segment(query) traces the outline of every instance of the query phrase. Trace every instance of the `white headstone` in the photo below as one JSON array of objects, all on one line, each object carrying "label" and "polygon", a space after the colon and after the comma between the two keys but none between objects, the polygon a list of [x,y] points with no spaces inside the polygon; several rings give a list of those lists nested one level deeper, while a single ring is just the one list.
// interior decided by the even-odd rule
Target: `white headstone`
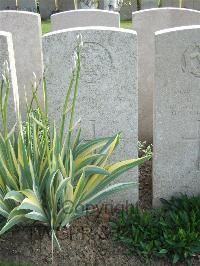
[{"label": "white headstone", "polygon": [[86,9],[88,10],[80,10],[68,11],[55,14],[51,16],[52,29],[55,31],[56,30],[66,29],[75,27],[94,26],[103,26],[116,27],[120,27],[120,18],[119,13],[115,12],[100,10],[92,10]]},{"label": "white headstone", "polygon": [[16,0],[0,0],[0,10],[15,10],[16,8]]},{"label": "white headstone", "polygon": [[174,8],[157,8],[159,9],[154,9],[139,11],[133,13],[133,29],[137,32],[138,36],[138,61],[139,93],[139,140],[147,140],[148,142],[152,142],[153,136],[153,101],[154,79],[154,62],[155,58],[154,45],[154,33],[159,30],[172,27],[197,24],[200,24],[200,12],[194,10]]},{"label": "white headstone", "polygon": [[[10,98],[8,108],[8,121],[10,128],[12,128],[16,122],[17,116],[17,111],[19,104],[18,89],[16,73],[14,55],[12,37],[11,33],[0,31],[0,82],[2,85],[2,75],[8,74],[8,77],[11,85]],[[2,122],[0,118],[0,131],[2,130],[1,125]],[[8,66],[8,73],[6,70]]]},{"label": "white headstone", "polygon": [[43,69],[42,64],[41,32],[41,22],[40,15],[34,13],[19,11],[0,11],[0,30],[11,32],[13,37],[13,41],[14,47],[16,68],[18,83],[20,98],[20,100],[23,104],[26,90],[28,98],[32,96],[32,86],[34,79],[33,73],[35,73],[39,84],[41,81]]},{"label": "white headstone", "polygon": [[160,198],[168,198],[179,193],[196,194],[200,194],[200,98],[200,25],[198,26],[191,26],[169,29],[157,32],[155,37],[156,47],[155,87],[154,100],[154,156],[153,169],[153,199],[154,205],[158,204]]},{"label": "white headstone", "polygon": [[[71,75],[72,57],[77,46],[77,35],[82,34],[84,44],[81,53],[81,76],[79,86],[76,120],[81,118],[82,132],[82,136],[86,139],[90,139],[96,137],[110,136],[118,132],[122,132],[122,141],[113,159],[120,160],[137,157],[137,138],[138,134],[137,129],[137,39],[135,31],[104,27],[86,27],[59,31],[44,35],[43,40],[43,48],[45,67],[47,67],[46,77],[49,97],[49,107],[50,117],[58,122],[59,120]],[[123,201],[136,202],[138,199],[138,187],[133,190],[126,192],[123,197],[118,198],[117,201]],[[137,169],[134,169],[120,179],[124,181],[137,181]]]},{"label": "white headstone", "polygon": [[37,9],[36,0],[18,0],[18,10],[33,12],[37,12]]},{"label": "white headstone", "polygon": [[49,19],[52,14],[56,9],[55,2],[55,0],[40,0],[39,5],[41,18],[44,19]]},{"label": "white headstone", "polygon": [[74,10],[74,0],[57,0],[58,4],[58,8],[61,12],[62,11]]}]

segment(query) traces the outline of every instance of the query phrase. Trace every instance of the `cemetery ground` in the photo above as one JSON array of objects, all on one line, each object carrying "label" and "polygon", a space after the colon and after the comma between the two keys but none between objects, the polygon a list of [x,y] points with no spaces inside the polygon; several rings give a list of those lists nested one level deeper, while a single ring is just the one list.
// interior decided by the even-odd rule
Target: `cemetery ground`
[{"label": "cemetery ground", "polygon": [[[119,217],[121,207],[114,209],[109,204],[99,205],[99,211],[91,215],[78,219],[72,224],[70,228],[58,232],[58,238],[62,247],[61,251],[54,249],[54,265],[114,265],[141,266],[145,265],[154,266],[168,266],[172,265],[171,260],[154,256],[145,257],[145,255],[132,253],[126,244],[124,245],[123,241],[116,240],[112,231],[112,227],[109,221],[116,221],[120,222]],[[1,238],[0,243],[0,257],[1,259],[0,266],[11,266],[52,265],[52,257],[51,234],[45,227],[37,226],[30,227],[19,227],[13,230]],[[152,162],[149,161],[139,167],[139,179],[140,183],[139,202],[140,210],[151,212],[152,206]],[[131,222],[143,227],[144,232],[148,225],[152,226],[151,221],[146,220],[147,224],[141,221],[137,220],[138,214],[133,217],[129,217],[127,231]],[[190,265],[197,266],[200,264],[200,258],[196,257],[189,261]],[[182,266],[187,265],[187,262],[180,262],[175,265]],[[176,226],[174,222],[172,227]]]},{"label": "cemetery ground", "polygon": [[[72,226],[69,229],[59,232],[59,240],[62,247],[62,251],[56,250],[54,256],[55,265],[116,265],[126,265],[139,266],[146,265],[165,266],[170,265],[168,261],[166,261],[155,259],[148,259],[148,262],[135,255],[127,255],[127,250],[125,246],[118,241],[114,241],[111,233],[111,229],[109,222],[113,214],[109,205],[105,208],[106,204],[99,207],[100,211],[90,216],[82,218],[74,222]],[[41,227],[23,228],[19,228],[9,233],[0,239],[0,260],[1,258],[0,266],[16,265],[25,266],[51,264],[51,254],[52,250],[51,243],[51,237],[46,229]],[[139,200],[141,209],[150,209],[152,205],[151,203],[152,199],[152,180],[151,172],[152,164],[150,160],[140,167],[140,173],[139,177],[140,181],[140,187]],[[4,264],[9,261],[12,264]]]},{"label": "cemetery ground", "polygon": [[[43,34],[47,33],[51,31],[51,24],[50,20],[43,20],[42,23],[42,30]],[[121,21],[121,27],[124,28],[131,29],[132,27],[132,21]]]}]

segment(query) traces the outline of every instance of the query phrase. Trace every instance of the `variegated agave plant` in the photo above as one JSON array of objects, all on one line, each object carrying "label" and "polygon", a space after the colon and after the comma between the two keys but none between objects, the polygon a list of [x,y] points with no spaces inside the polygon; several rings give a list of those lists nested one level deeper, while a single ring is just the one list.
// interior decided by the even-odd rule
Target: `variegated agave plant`
[{"label": "variegated agave plant", "polygon": [[[51,229],[52,237],[52,244],[56,243],[59,247],[59,245],[56,235],[56,230],[68,226],[73,220],[87,214],[87,204],[95,204],[116,192],[131,188],[137,184],[131,183],[117,183],[107,186],[114,180],[125,172],[151,158],[151,153],[146,154],[144,157],[137,159],[132,159],[112,164],[107,164],[109,159],[119,143],[120,139],[119,133],[112,137],[99,138],[85,142],[80,140],[81,131],[79,126],[75,128],[74,117],[80,72],[80,46],[77,51],[76,66],[73,72],[64,105],[61,120],[61,126],[58,130],[55,125],[51,129],[48,119],[48,109],[46,89],[46,83],[44,79],[44,105],[40,104],[36,93],[37,89],[34,86],[33,95],[33,100],[30,105],[27,105],[27,116],[25,128],[20,118],[18,122],[18,130],[12,129],[9,134],[7,124],[7,116],[8,96],[10,89],[10,84],[9,79],[4,77],[1,86],[1,98],[0,105],[3,124],[3,129],[0,135],[0,214],[5,220],[0,232],[1,235],[13,227],[20,224],[29,224],[36,221],[42,223]],[[66,135],[64,130],[66,120],[69,121],[69,127]],[[37,107],[37,113],[33,109],[33,101]]]}]

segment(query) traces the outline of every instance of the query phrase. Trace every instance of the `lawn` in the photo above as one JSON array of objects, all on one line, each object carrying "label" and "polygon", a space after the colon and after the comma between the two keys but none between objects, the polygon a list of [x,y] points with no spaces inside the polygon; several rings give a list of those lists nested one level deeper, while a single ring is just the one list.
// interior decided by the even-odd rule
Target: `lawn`
[{"label": "lawn", "polygon": [[[44,34],[50,32],[51,30],[51,25],[50,20],[45,20],[47,21],[42,21],[42,31]],[[130,21],[122,21],[121,24],[121,28],[131,29],[132,27],[132,22]]]}]

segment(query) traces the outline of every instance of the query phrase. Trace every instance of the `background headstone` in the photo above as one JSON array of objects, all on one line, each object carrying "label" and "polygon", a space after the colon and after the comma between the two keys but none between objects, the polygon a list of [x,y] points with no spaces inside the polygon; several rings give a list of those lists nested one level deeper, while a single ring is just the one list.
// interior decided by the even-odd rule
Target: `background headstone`
[{"label": "background headstone", "polygon": [[97,2],[90,0],[80,0],[79,7],[77,8],[86,9],[91,9],[89,8],[94,9],[98,8],[98,2],[96,1]]},{"label": "background headstone", "polygon": [[139,11],[133,13],[133,29],[137,32],[138,36],[138,61],[139,93],[139,140],[146,140],[152,143],[153,137],[153,101],[154,79],[154,62],[155,58],[154,47],[154,33],[159,30],[167,28],[179,26],[200,24],[200,11],[176,8],[158,8],[154,9]]},{"label": "background headstone", "polygon": [[99,0],[99,9],[104,9],[104,0]]},{"label": "background headstone", "polygon": [[[131,20],[132,18],[132,13],[134,6],[133,8],[133,4],[134,0],[124,0],[123,4],[120,10],[120,19],[123,20]],[[135,12],[137,10],[136,8]]]},{"label": "background headstone", "polygon": [[57,30],[71,28],[75,27],[94,26],[103,26],[116,27],[120,27],[120,18],[119,14],[120,13],[101,10],[76,10],[72,11],[68,11],[55,14],[51,16],[52,30]]},{"label": "background headstone", "polygon": [[41,32],[41,22],[40,15],[34,13],[19,11],[0,11],[0,30],[7,31],[12,33],[14,49],[16,69],[18,82],[20,101],[23,104],[25,100],[24,96],[26,90],[28,98],[32,97],[32,86],[34,79],[33,71],[37,77],[38,83],[41,79],[43,70],[42,63]]},{"label": "background headstone", "polygon": [[74,0],[57,0],[58,4],[58,7],[59,11],[65,11],[74,10]]},{"label": "background headstone", "polygon": [[[82,132],[82,137],[89,139],[96,137],[110,136],[118,132],[122,132],[122,141],[114,157],[114,160],[120,160],[137,157],[137,138],[138,134],[137,129],[137,38],[134,31],[103,27],[86,27],[82,29],[71,30],[64,30],[44,35],[43,40],[43,52],[45,65],[47,69],[46,78],[48,90],[50,117],[58,122],[63,105],[71,75],[72,57],[77,46],[77,35],[82,34],[84,45],[81,52],[81,76],[79,86],[76,120],[81,118]],[[125,201],[134,202],[138,201],[138,189],[137,186],[134,190],[130,190],[125,193],[116,199],[116,201],[125,202]],[[138,174],[136,169],[121,177],[122,181],[137,181]]]},{"label": "background headstone", "polygon": [[[16,73],[14,55],[12,37],[11,33],[0,31],[0,84],[2,80],[2,74],[5,74],[6,69],[7,68],[5,64],[6,62],[9,69],[8,73],[6,72],[9,76],[9,78],[11,86],[10,97],[8,105],[8,124],[10,128],[11,129],[14,125],[16,123],[17,115],[17,110],[19,105],[18,90],[17,80]],[[0,118],[0,132],[1,130],[2,121]]]},{"label": "background headstone", "polygon": [[154,150],[153,173],[153,204],[158,206],[159,198],[168,198],[179,193],[196,194],[200,194],[200,98],[200,25],[198,26],[193,26],[170,29],[157,32],[155,37],[156,47],[155,87],[154,100]]},{"label": "background headstone", "polygon": [[156,0],[141,0],[140,5],[141,5],[141,9],[145,9],[154,8],[158,7],[158,1]]},{"label": "background headstone", "polygon": [[[200,1],[198,0],[183,0],[181,6],[183,8],[194,9],[199,10],[200,8]],[[162,0],[161,5],[162,3],[162,7],[180,7],[180,1],[178,0]]]},{"label": "background headstone", "polygon": [[42,19],[49,19],[52,14],[56,9],[55,2],[55,0],[40,0],[39,4],[40,14]]},{"label": "background headstone", "polygon": [[16,0],[0,0],[0,10],[16,10]]},{"label": "background headstone", "polygon": [[[132,0],[131,2],[132,8],[132,12],[134,12],[138,10],[140,6],[141,5],[139,5],[137,0]],[[131,19],[132,21],[132,16]]]},{"label": "background headstone", "polygon": [[37,12],[37,9],[36,0],[18,0],[18,10],[33,12]]},{"label": "background headstone", "polygon": [[[161,4],[162,2],[162,7],[179,7],[179,0],[162,0],[162,1]],[[188,3],[190,1],[190,3],[194,0],[189,0]],[[184,5],[187,0],[184,2],[183,1]]]}]

